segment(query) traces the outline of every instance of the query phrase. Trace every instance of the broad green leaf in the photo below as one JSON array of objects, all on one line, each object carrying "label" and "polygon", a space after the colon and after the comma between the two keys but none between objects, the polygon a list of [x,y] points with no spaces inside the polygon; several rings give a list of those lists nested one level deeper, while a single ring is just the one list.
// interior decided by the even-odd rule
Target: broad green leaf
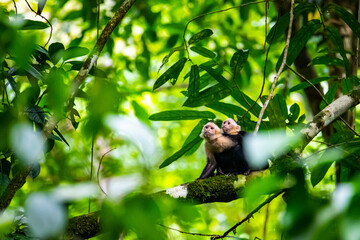
[{"label": "broad green leaf", "polygon": [[[314,34],[322,25],[319,20],[312,20],[310,21],[305,23],[301,29],[296,33],[296,35],[291,38],[290,42],[287,56],[286,61],[287,64],[290,65],[292,64],[298,55],[305,46],[308,41]],[[283,52],[280,57],[276,65],[276,71],[278,71],[280,67],[283,60],[284,52]]]},{"label": "broad green leaf", "polygon": [[351,74],[351,69],[349,61],[346,55],[346,51],[345,51],[343,42],[339,32],[337,28],[330,26],[326,28],[329,33],[329,36],[332,42],[333,42],[343,59],[344,64],[346,73],[346,75],[348,78]]},{"label": "broad green leaf", "polygon": [[213,31],[209,29],[205,29],[195,34],[189,39],[188,43],[189,45],[194,44],[206,38],[210,37],[213,33]]},{"label": "broad green leaf", "polygon": [[71,47],[67,49],[63,52],[63,60],[66,61],[66,60],[82,56],[86,55],[90,52],[89,51],[87,48],[81,47]]},{"label": "broad green leaf", "polygon": [[41,167],[40,169],[40,164],[37,162],[35,162],[32,167],[29,173],[29,176],[33,179],[35,179],[40,173]]},{"label": "broad green leaf", "polygon": [[24,24],[21,28],[20,30],[37,30],[44,29],[49,27],[49,25],[43,22],[39,21],[37,21],[26,19]]},{"label": "broad green leaf", "polygon": [[[206,119],[201,119],[198,124],[194,127],[185,141],[182,147],[186,146],[187,144],[195,139],[200,138],[200,135],[202,131],[203,126],[209,121]],[[196,151],[200,146],[201,144],[201,140],[200,142],[194,145],[194,147],[187,152],[186,153],[185,155],[190,155]]]},{"label": "broad green leaf", "polygon": [[351,78],[344,78],[342,79],[341,80],[341,85],[342,91],[344,95],[346,94],[353,89],[354,85],[353,86],[353,82]]},{"label": "broad green leaf", "polygon": [[233,55],[230,62],[230,66],[232,69],[232,73],[233,71],[234,76],[240,72],[244,66],[247,61],[249,53],[249,51],[247,50],[237,50]]},{"label": "broad green leaf", "polygon": [[354,15],[349,12],[345,9],[335,4],[330,4],[325,7],[324,11],[329,10],[333,12],[341,18],[351,29],[357,36],[359,39],[360,37],[360,24],[354,16]]},{"label": "broad green leaf", "polygon": [[[334,82],[330,87],[328,91],[325,95],[324,97],[326,100],[329,105],[333,100],[335,97],[338,87],[339,83],[338,82]],[[320,104],[320,108],[321,110],[324,109],[327,105],[323,100]]]},{"label": "broad green leaf", "polygon": [[[275,128],[285,128],[286,126],[286,120],[288,116],[287,111],[285,99],[280,94],[276,94],[270,101],[266,109],[267,117],[268,115],[271,125]],[[263,103],[266,101],[267,97],[268,96],[264,96],[262,99]]]},{"label": "broad green leaf", "polygon": [[47,0],[38,0],[38,9],[36,14],[39,15],[42,13],[43,9],[45,6]]},{"label": "broad green leaf", "polygon": [[300,108],[298,104],[296,103],[294,103],[290,108],[290,114],[288,115],[288,119],[290,123],[295,122],[298,117],[299,117],[300,112]]},{"label": "broad green leaf", "polygon": [[176,82],[181,71],[182,71],[187,60],[187,58],[182,58],[179,60],[174,64],[159,77],[156,81],[153,87],[153,90],[155,90],[160,87],[168,81],[170,80],[172,85],[174,85]]},{"label": "broad green leaf", "polygon": [[160,166],[159,168],[163,168],[169,165],[173,162],[180,158],[181,157],[186,153],[191,150],[194,146],[200,143],[203,139],[199,137],[194,139],[193,140],[185,145],[178,151],[171,156],[165,160],[163,162]]},{"label": "broad green leaf", "polygon": [[150,120],[155,121],[164,121],[183,120],[190,120],[207,118],[208,119],[213,119],[216,117],[212,112],[206,111],[185,110],[168,110],[170,111],[165,111],[153,114],[149,117]]},{"label": "broad green leaf", "polygon": [[[267,43],[270,43],[272,38],[273,38],[273,43],[279,40],[284,34],[286,30],[289,27],[290,15],[288,11],[287,13],[280,17],[278,23],[273,26],[270,30],[266,40]],[[312,3],[301,3],[295,7],[294,10],[294,19],[295,19],[302,14],[308,12],[313,12],[316,10],[316,6]]]},{"label": "broad green leaf", "polygon": [[231,89],[231,85],[232,85],[230,81],[229,81],[220,74],[222,73],[220,73],[214,69],[210,67],[206,66],[202,65],[204,66],[199,65],[201,66],[199,67],[203,69],[208,73],[216,80],[222,85],[227,87],[227,88]]},{"label": "broad green leaf", "polygon": [[213,52],[212,51],[200,46],[192,46],[194,47],[189,48],[193,51],[205,57],[210,58],[215,58],[216,56],[217,55]]},{"label": "broad green leaf", "polygon": [[13,77],[9,74],[7,73],[9,72],[4,71],[3,73],[8,80],[11,87],[17,96],[20,93],[15,81]]},{"label": "broad green leaf", "polygon": [[[316,78],[309,80],[313,85],[315,85],[321,82],[330,80],[335,78],[337,77],[331,76],[327,77],[322,77]],[[289,91],[292,92],[300,90],[311,86],[308,82],[303,82],[299,84],[298,84],[291,88],[290,89]]]},{"label": "broad green leaf", "polygon": [[[257,117],[258,117],[261,110],[261,106],[258,104],[248,96],[244,93],[241,91],[233,91],[231,95],[236,101],[246,109],[248,110],[251,108],[250,112],[256,116]],[[264,118],[266,118],[266,113],[264,113]]]},{"label": "broad green leaf", "polygon": [[228,88],[220,84],[217,84],[204,90],[200,92],[198,96],[194,98],[188,98],[183,105],[183,106],[192,107],[197,107],[206,105],[211,103],[216,102],[230,95],[232,91]]},{"label": "broad green leaf", "polygon": [[207,104],[206,106],[214,110],[222,113],[227,116],[231,118],[234,118],[234,116],[243,115],[246,113],[246,110],[238,106],[232,104],[220,102],[214,102],[216,103]]},{"label": "broad green leaf", "polygon": [[199,69],[198,65],[192,65],[191,68],[190,72],[190,76],[188,90],[188,97],[191,98],[197,97],[199,94],[200,86],[200,82]]},{"label": "broad green leaf", "polygon": [[[11,164],[12,165],[6,158],[4,158],[0,160],[0,174],[6,174],[4,175],[9,176],[11,168]],[[0,194],[1,196],[1,192]]]},{"label": "broad green leaf", "polygon": [[54,42],[56,43],[52,43],[49,47],[49,54],[50,58],[54,65],[56,65],[62,57],[63,53],[63,52],[65,49],[63,44],[58,42]]},{"label": "broad green leaf", "polygon": [[344,66],[344,64],[343,60],[334,57],[326,56],[318,56],[320,57],[316,57],[311,61],[311,65],[318,65],[322,64],[326,65],[343,66]]}]

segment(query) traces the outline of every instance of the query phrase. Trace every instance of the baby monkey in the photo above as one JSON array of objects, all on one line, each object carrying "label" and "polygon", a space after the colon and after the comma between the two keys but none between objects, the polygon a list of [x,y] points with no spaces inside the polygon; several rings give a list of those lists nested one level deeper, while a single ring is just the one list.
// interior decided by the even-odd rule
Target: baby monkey
[{"label": "baby monkey", "polygon": [[236,123],[234,119],[228,118],[222,123],[222,127],[223,135],[229,137],[237,142],[237,146],[233,150],[233,157],[229,156],[225,156],[225,154],[216,155],[217,160],[220,167],[226,172],[229,171],[224,168],[231,166],[230,167],[236,166],[236,173],[247,175],[252,171],[260,171],[269,168],[269,164],[267,163],[261,167],[250,167],[249,162],[245,155],[244,150],[243,142],[245,136],[249,134],[248,132],[242,131],[240,126]]}]

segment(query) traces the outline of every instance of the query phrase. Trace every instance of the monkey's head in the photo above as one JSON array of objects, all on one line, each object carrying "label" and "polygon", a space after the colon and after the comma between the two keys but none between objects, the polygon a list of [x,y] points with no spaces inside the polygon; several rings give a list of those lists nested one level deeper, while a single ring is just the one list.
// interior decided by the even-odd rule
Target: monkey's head
[{"label": "monkey's head", "polygon": [[202,130],[201,137],[207,140],[212,140],[220,136],[221,136],[221,131],[219,127],[214,123],[212,122],[207,122],[209,123],[205,124]]},{"label": "monkey's head", "polygon": [[234,119],[230,118],[227,118],[222,124],[222,129],[223,133],[233,135],[235,135],[239,133],[241,129],[241,127],[236,123]]}]

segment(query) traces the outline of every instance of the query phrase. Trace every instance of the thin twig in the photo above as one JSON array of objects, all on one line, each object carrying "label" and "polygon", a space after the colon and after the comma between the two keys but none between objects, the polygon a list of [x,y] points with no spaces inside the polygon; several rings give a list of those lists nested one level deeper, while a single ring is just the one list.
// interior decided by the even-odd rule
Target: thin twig
[{"label": "thin twig", "polygon": [[[275,34],[274,33],[270,41],[268,50],[267,50],[265,59],[263,75],[263,81],[262,85],[261,90],[258,97],[257,98],[254,102],[249,109],[247,109],[246,113],[242,115],[242,117],[237,121],[241,121],[252,109],[256,104],[258,100],[262,97],[263,92],[266,81],[266,73],[267,67],[268,57],[272,44],[272,42],[274,38]],[[278,25],[279,17],[280,17],[278,14],[277,18],[277,22],[276,20],[274,32],[276,32],[276,30]]]},{"label": "thin twig", "polygon": [[[294,73],[299,77],[306,81],[309,84],[314,88],[321,97],[323,101],[324,101],[326,105],[330,105],[329,104],[320,90],[316,88],[316,87],[311,81],[307,79],[299,73],[297,72],[293,69],[287,64],[286,65],[290,71],[291,70]],[[360,135],[343,119],[340,115],[339,118],[350,130],[353,134],[359,137],[360,137]]]},{"label": "thin twig", "polygon": [[254,135],[256,135],[259,129],[262,119],[264,113],[273,95],[273,93],[275,89],[277,80],[279,79],[280,75],[282,72],[284,67],[285,67],[288,50],[291,36],[293,21],[294,16],[293,12],[294,4],[294,0],[291,0],[290,13],[290,19],[288,32],[287,36],[286,45],[284,51],[283,60],[281,65],[275,77],[274,78],[272,86],[269,94],[267,99],[264,104],[260,112],[258,120],[254,131]]},{"label": "thin twig", "polygon": [[226,231],[223,235],[214,237],[213,239],[220,239],[226,237],[229,233],[233,231],[239,226],[243,223],[247,221],[257,212],[264,206],[269,203],[274,199],[284,192],[285,192],[285,189],[284,189],[276,193],[269,197],[262,203],[247,215],[244,219],[237,223],[232,227]]},{"label": "thin twig", "polygon": [[321,22],[323,26],[324,30],[326,30],[326,27],[322,11],[321,10],[315,0],[314,2],[315,6],[320,15]]},{"label": "thin twig", "polygon": [[268,203],[266,209],[265,218],[263,232],[263,240],[267,240],[266,239],[267,225],[269,217],[269,211],[270,203]]},{"label": "thin twig", "polygon": [[100,184],[100,168],[103,160],[105,156],[111,152],[112,151],[116,149],[117,148],[113,148],[109,150],[103,154],[99,162],[98,168],[97,171],[97,182],[100,189],[105,195],[107,195],[103,189]]},{"label": "thin twig", "polygon": [[35,13],[35,14],[40,16],[42,18],[49,24],[50,28],[50,34],[48,40],[45,44],[44,47],[46,47],[48,43],[49,43],[52,36],[53,29],[52,25],[48,19],[40,14],[37,14],[37,13],[31,6],[27,0],[24,1],[27,3],[27,4],[30,10]]},{"label": "thin twig", "polygon": [[240,6],[235,6],[225,9],[215,11],[206,13],[200,15],[195,17],[188,21],[184,29],[183,35],[183,39],[188,56],[188,59],[191,61],[189,52],[187,42],[185,38],[186,31],[188,26],[191,22],[208,15],[219,13],[227,11],[234,9],[240,8],[249,5],[258,4],[263,3],[268,1],[269,0],[265,0],[263,1],[255,2],[251,2],[239,5]]},{"label": "thin twig", "polygon": [[14,5],[15,11],[16,15],[17,13],[17,6],[15,0],[12,0]]},{"label": "thin twig", "polygon": [[[211,238],[218,236],[218,235],[207,234],[195,233],[188,232],[179,230],[179,229],[172,228],[161,224],[157,224],[160,226],[166,228],[170,230],[176,231],[180,233],[189,235],[198,236],[209,237],[213,237]],[[233,236],[226,236],[227,238],[240,239],[240,238]]]}]

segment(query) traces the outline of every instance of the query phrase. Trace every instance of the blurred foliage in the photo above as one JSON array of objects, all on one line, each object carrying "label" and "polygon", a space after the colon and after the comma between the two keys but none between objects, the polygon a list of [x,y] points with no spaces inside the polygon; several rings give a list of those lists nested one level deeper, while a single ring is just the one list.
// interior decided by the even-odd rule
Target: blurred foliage
[{"label": "blurred foliage", "polygon": [[[275,4],[270,3],[267,10],[264,2],[233,8],[228,11],[209,13],[251,2],[247,0],[197,1],[177,1],[153,0],[136,2],[106,44],[96,64],[75,96],[74,105],[67,102],[72,92],[72,82],[96,42],[97,35],[120,6],[122,1],[33,0],[28,3],[37,13],[47,18],[49,22],[30,10],[26,2],[5,0],[0,3],[0,153],[0,197],[24,166],[31,165],[31,172],[25,185],[17,192],[10,205],[0,216],[0,239],[58,238],[64,231],[67,218],[101,210],[103,228],[108,232],[94,239],[117,239],[123,233],[126,239],[199,239],[199,236],[187,235],[162,226],[166,226],[193,233],[220,234],[242,219],[264,199],[263,195],[278,190],[283,178],[292,183],[288,192],[254,215],[254,219],[240,226],[234,234],[241,239],[344,239],[357,239],[360,234],[359,181],[359,139],[340,121],[335,121],[330,139],[324,139],[321,135],[307,147],[296,167],[281,163],[281,159],[288,162],[294,160],[292,155],[284,155],[274,165],[283,165],[282,176],[270,176],[259,182],[252,183],[245,192],[246,198],[227,203],[216,203],[193,206],[166,199],[151,199],[148,194],[196,180],[205,164],[205,155],[199,135],[204,124],[210,119],[219,123],[229,117],[235,118],[245,131],[253,131],[265,97],[258,98],[265,76],[264,95],[268,93],[274,76],[282,61],[285,35],[289,20],[289,12],[278,18]],[[341,33],[335,26],[323,27],[323,20],[336,16],[344,21],[355,36],[359,37],[360,25],[352,14],[340,6],[322,1],[296,1],[294,16],[299,25],[290,42],[287,64],[292,65],[304,45],[309,49],[318,77],[310,80],[312,84],[321,84],[325,90],[321,109],[336,98],[339,92],[345,94],[359,84],[359,79],[352,73],[348,55],[354,55],[351,49],[345,49]],[[250,152],[260,152],[261,159],[273,159],[274,153],[282,154],[284,148],[312,116],[304,90],[313,86],[307,82],[302,82],[291,71],[285,70],[275,88],[275,94],[266,111],[260,129],[265,137],[254,140]],[[41,132],[52,115],[61,120],[48,139],[43,140]],[[345,76],[329,76],[332,65],[344,70]],[[341,165],[340,185],[336,185],[335,163]],[[265,41],[272,44],[267,59],[264,47]],[[270,28],[265,36],[265,18]],[[100,15],[96,12],[100,3]],[[356,119],[356,128],[360,122]]]}]

